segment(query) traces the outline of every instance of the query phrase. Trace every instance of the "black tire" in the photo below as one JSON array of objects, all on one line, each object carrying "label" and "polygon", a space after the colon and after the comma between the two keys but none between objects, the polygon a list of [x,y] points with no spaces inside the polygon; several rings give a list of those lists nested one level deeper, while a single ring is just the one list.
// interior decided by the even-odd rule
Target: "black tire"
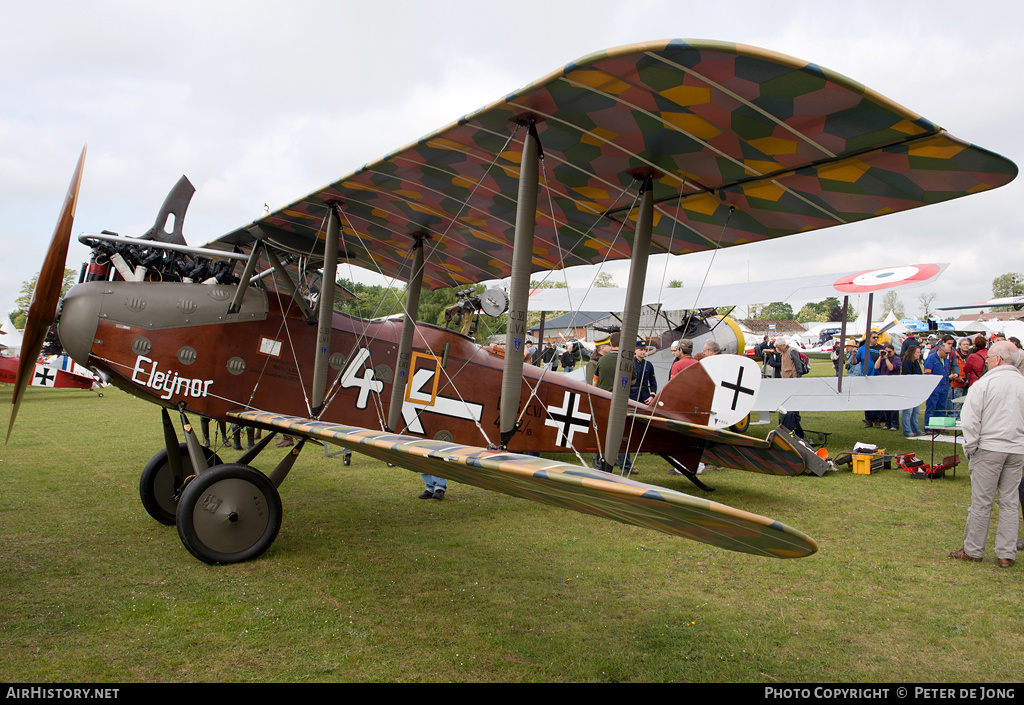
[{"label": "black tire", "polygon": [[212,565],[239,563],[257,558],[267,550],[276,538],[282,522],[282,505],[278,491],[268,477],[247,465],[230,463],[216,466],[200,474],[185,487],[177,507],[177,529],[183,545],[198,559]]},{"label": "black tire", "polygon": [[[163,448],[152,457],[145,467],[140,478],[139,491],[143,506],[149,515],[159,523],[169,526],[175,526],[176,504],[174,497],[180,487],[180,483],[176,482],[172,475],[167,458],[168,454],[167,449]],[[184,478],[194,474],[186,443],[180,443],[179,448],[181,455]],[[212,449],[204,448],[208,467],[223,463],[221,459]]]}]

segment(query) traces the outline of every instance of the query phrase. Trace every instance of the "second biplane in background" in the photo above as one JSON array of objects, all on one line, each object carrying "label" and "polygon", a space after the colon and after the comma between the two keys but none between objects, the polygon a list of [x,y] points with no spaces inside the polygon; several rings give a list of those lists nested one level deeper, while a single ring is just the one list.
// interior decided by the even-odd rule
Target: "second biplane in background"
[{"label": "second biplane in background", "polygon": [[[863,323],[856,332],[845,318],[849,296],[865,294],[869,297],[866,319],[871,315],[871,297],[877,292],[922,286],[934,281],[947,268],[947,264],[923,263],[831,274],[809,275],[784,279],[690,288],[644,288],[641,304],[660,312],[660,317],[669,328],[658,336],[658,352],[647,357],[657,371],[659,384],[665,384],[673,359],[668,349],[672,341],[684,338],[693,340],[695,353],[700,351],[706,341],[714,340],[725,353],[744,354],[746,338],[735,320],[715,312],[722,308],[759,303],[818,300],[830,297],[842,297],[843,319],[835,323],[839,339],[863,333]],[[819,377],[795,379],[768,378],[763,380],[752,404],[752,411],[765,414],[783,409],[787,411],[858,411],[911,408],[924,402],[939,381],[933,375],[903,377]],[[529,303],[531,310],[549,311],[570,309],[581,310],[622,311],[626,293],[620,288],[551,288],[532,290]],[[716,425],[724,428],[735,424],[734,418],[716,417]],[[670,320],[667,311],[681,312],[682,321]],[[785,338],[783,333],[769,338]]]}]

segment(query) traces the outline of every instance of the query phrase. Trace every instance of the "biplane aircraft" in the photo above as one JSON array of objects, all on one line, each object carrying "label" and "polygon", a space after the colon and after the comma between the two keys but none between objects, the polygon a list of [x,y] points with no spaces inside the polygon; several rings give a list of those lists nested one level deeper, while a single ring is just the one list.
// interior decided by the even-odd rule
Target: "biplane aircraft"
[{"label": "biplane aircraft", "polygon": [[[735,321],[715,312],[724,307],[780,301],[820,300],[829,297],[843,297],[843,320],[836,323],[841,337],[853,332],[844,317],[849,295],[868,294],[867,318],[871,316],[871,298],[875,293],[907,287],[917,287],[933,282],[949,265],[944,263],[920,263],[838,273],[824,273],[772,280],[688,288],[644,287],[641,303],[661,311],[681,311],[684,318],[679,322],[663,319],[672,329],[662,334],[663,349],[671,339],[687,338],[693,341],[695,350],[700,350],[706,340],[715,340],[723,352],[743,354],[746,338]],[[794,379],[767,378],[762,381],[750,408],[762,416],[782,408],[789,411],[863,411],[884,408],[904,409],[923,404],[938,383],[938,378],[929,374],[900,377],[821,377]],[[567,288],[533,289],[529,301],[529,309],[547,311],[571,309],[621,311],[625,303],[625,290],[618,288]],[[665,350],[647,358],[659,373],[659,383],[663,385],[673,358]],[[713,425],[737,429],[733,417],[719,414],[712,417]]]},{"label": "biplane aircraft", "polygon": [[[909,209],[999,187],[1014,179],[1018,168],[1007,159],[959,140],[933,123],[849,79],[800,60],[752,47],[711,41],[672,40],[632,45],[589,55],[297,201],[195,249],[186,244],[181,230],[192,187],[179,181],[145,238],[85,234],[79,238],[94,247],[88,273],[63,299],[58,328],[67,352],[120,387],[161,407],[166,442],[141,473],[140,495],[153,518],[175,526],[187,550],[208,564],[244,561],[263,554],[277,536],[283,510],[278,489],[294,462],[302,441],[267,475],[251,466],[272,435],[231,463],[207,455],[192,430],[195,417],[218,419],[341,446],[397,466],[765,557],[801,557],[818,550],[813,539],[776,521],[588,467],[582,457],[599,452],[605,470],[621,450],[658,453],[688,468],[709,455],[732,467],[778,474],[802,473],[805,460],[784,433],[763,441],[713,428],[711,415],[747,405],[754,382],[739,356],[727,370],[701,364],[667,383],[652,406],[628,402],[632,352],[623,349],[611,394],[522,364],[530,273],[624,257],[632,260],[621,335],[635,336],[648,256],[653,252],[687,253],[791,235]],[[460,287],[510,276],[505,354],[451,330],[415,321],[421,288]],[[404,316],[365,321],[334,311],[336,267],[341,260],[408,282]],[[37,286],[25,334],[28,351],[53,320],[85,155],[83,149]],[[25,376],[18,373],[7,438],[24,395]],[[570,453],[580,464],[531,457],[524,452]],[[647,423],[646,433],[623,436],[628,416]],[[181,443],[170,413],[181,418]]]},{"label": "biplane aircraft", "polygon": [[[46,388],[95,390],[101,398],[103,393],[96,389],[100,380],[87,369],[79,365],[65,355],[51,356],[44,362],[37,361],[29,374],[29,386]],[[4,321],[0,326],[0,363],[0,384],[16,384],[19,365],[19,357],[10,353],[20,350],[22,340],[20,334],[11,326],[9,321]]]},{"label": "biplane aircraft", "polygon": [[[74,363],[69,369],[37,362],[31,369],[29,382],[29,386],[49,388],[67,388],[93,390],[99,380],[86,370],[84,371]],[[0,357],[0,383],[16,384],[19,364],[18,358]],[[98,392],[98,396],[102,396],[102,392]]]}]

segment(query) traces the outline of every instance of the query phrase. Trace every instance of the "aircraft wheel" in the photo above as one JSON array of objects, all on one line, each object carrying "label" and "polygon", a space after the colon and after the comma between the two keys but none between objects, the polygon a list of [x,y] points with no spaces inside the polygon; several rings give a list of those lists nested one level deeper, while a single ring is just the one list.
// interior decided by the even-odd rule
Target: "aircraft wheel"
[{"label": "aircraft wheel", "polygon": [[750,423],[750,416],[749,414],[738,422],[730,426],[729,430],[736,433],[745,433],[749,427]]},{"label": "aircraft wheel", "polygon": [[[140,478],[139,491],[143,506],[149,515],[159,523],[174,527],[177,502],[173,499],[180,487],[180,483],[175,482],[167,459],[168,453],[164,447],[152,457],[145,467]],[[194,472],[185,442],[179,445],[184,476],[189,478]],[[212,450],[206,447],[205,451],[207,463],[211,467],[222,463],[221,458]]]},{"label": "aircraft wheel", "polygon": [[265,552],[275,540],[282,522],[282,504],[277,489],[267,476],[246,465],[231,463],[216,466],[199,475],[186,486],[178,503],[176,516],[179,536],[187,549],[197,558],[212,565],[242,562],[256,558]]}]

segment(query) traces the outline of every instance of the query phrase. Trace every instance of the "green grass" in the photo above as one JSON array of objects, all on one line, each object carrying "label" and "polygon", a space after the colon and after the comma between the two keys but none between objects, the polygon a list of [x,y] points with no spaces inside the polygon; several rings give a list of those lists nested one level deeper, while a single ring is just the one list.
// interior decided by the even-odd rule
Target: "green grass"
[{"label": "green grass", "polygon": [[[964,466],[953,480],[917,481],[894,469],[869,476],[771,477],[724,469],[707,473],[714,500],[774,518],[811,534],[822,548],[811,558],[784,561],[753,557],[451,483],[446,501],[419,501],[420,476],[356,456],[350,468],[310,447],[281,488],[286,514],[281,534],[263,558],[246,564],[216,568],[198,562],[181,546],[175,530],[152,521],[138,502],[140,468],[163,443],[157,408],[111,389],[102,400],[86,392],[29,390],[10,444],[0,451],[0,633],[0,681],[673,681],[960,681],[1011,682],[1020,678],[1013,654],[1024,648],[1019,619],[1022,568],[999,570],[990,551],[983,564],[954,562],[945,553],[959,547],[971,489]],[[860,429],[859,414],[803,414],[806,428],[833,430],[831,449],[842,450],[857,440],[927,454],[928,443],[904,441],[898,433]],[[642,457],[639,479],[701,496],[684,478],[669,477],[660,459]],[[9,407],[10,387],[0,390],[0,403]],[[276,465],[277,453],[269,453],[260,467]]]}]

